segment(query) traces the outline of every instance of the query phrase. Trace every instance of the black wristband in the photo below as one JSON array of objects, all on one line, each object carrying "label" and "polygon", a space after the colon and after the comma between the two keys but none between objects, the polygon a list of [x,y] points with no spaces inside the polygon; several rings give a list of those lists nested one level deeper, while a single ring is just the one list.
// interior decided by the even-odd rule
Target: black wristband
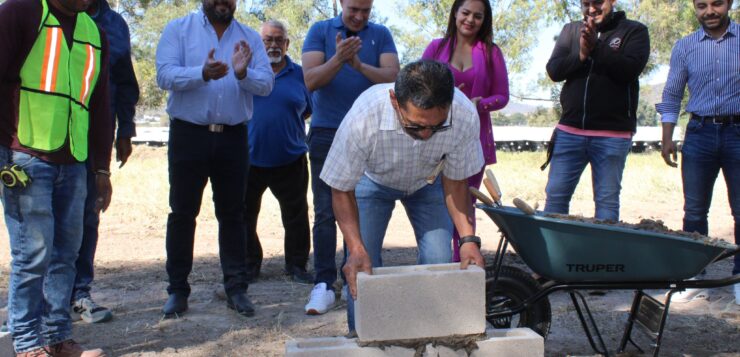
[{"label": "black wristband", "polygon": [[102,175],[110,177],[111,176],[111,172],[107,170],[99,169],[98,169],[93,172],[97,175]]},{"label": "black wristband", "polygon": [[481,238],[477,236],[473,235],[469,235],[460,238],[458,244],[458,248],[461,248],[463,244],[468,243],[475,243],[478,247],[480,250],[481,244]]}]

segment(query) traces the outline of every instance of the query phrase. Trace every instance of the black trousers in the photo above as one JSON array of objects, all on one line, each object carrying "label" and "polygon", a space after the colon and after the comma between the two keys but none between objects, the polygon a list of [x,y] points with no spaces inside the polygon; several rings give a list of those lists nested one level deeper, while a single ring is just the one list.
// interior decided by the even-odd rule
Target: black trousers
[{"label": "black trousers", "polygon": [[282,221],[285,231],[284,247],[285,265],[306,269],[310,247],[310,234],[308,214],[307,194],[309,177],[306,154],[288,165],[277,167],[261,167],[251,166],[249,170],[249,176],[245,201],[245,220],[247,228],[247,262],[249,266],[259,267],[263,257],[262,249],[257,232],[257,225],[263,193],[269,188],[279,203]]},{"label": "black trousers", "polygon": [[243,199],[246,192],[248,161],[247,125],[225,127],[223,132],[218,133],[210,132],[206,126],[200,126],[173,119],[170,126],[168,154],[170,188],[169,201],[171,212],[168,217],[166,240],[167,259],[166,268],[169,278],[168,294],[175,293],[190,296],[190,286],[187,280],[193,264],[193,252],[196,218],[200,210],[203,192],[207,182],[211,182],[216,217],[219,225],[219,252],[225,290],[228,295],[240,292],[246,292],[246,229],[244,223],[244,206]]}]

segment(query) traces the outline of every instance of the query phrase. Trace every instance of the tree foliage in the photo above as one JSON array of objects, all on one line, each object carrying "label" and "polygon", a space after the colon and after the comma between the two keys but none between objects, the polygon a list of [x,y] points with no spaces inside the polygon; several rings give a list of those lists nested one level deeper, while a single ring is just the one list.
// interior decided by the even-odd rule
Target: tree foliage
[{"label": "tree foliage", "polygon": [[[531,51],[535,48],[540,30],[546,26],[582,19],[579,0],[496,0],[492,2],[494,40],[501,48],[506,58],[508,69],[513,76],[525,72],[531,61]],[[141,104],[148,107],[158,107],[164,104],[165,94],[157,88],[155,79],[154,58],[157,44],[164,26],[171,20],[196,10],[201,6],[201,0],[109,0],[112,7],[124,15],[131,27],[134,63],[142,90]],[[661,65],[668,65],[672,48],[677,40],[698,28],[691,0],[617,0],[617,8],[626,11],[628,17],[648,25],[651,37],[651,57],[646,74]],[[270,19],[280,20],[287,24],[291,44],[288,52],[294,59],[299,60],[302,45],[309,26],[315,22],[334,16],[339,5],[337,0],[237,0],[237,19],[256,29],[262,21]],[[402,64],[419,58],[423,50],[432,39],[443,36],[453,0],[395,0],[396,13],[405,21],[404,25],[390,27],[400,51]],[[550,89],[555,94],[559,85],[551,83],[543,74],[536,86]],[[740,1],[735,1],[731,16],[736,22],[740,20]],[[378,17],[379,13],[373,12],[373,22],[385,23],[386,19]]]},{"label": "tree foliage", "polygon": [[[535,46],[541,24],[554,20],[562,11],[562,6],[558,3],[551,0],[500,0],[491,2],[494,28],[494,42],[500,46],[506,58],[509,70],[513,72],[522,72],[530,60],[530,52]],[[425,47],[430,43],[432,39],[442,37],[446,30],[453,0],[396,0],[396,8],[409,20],[407,28],[396,28],[394,33],[395,39],[405,50],[402,56],[402,62],[407,62],[420,58]]]},{"label": "tree foliage", "polygon": [[[167,93],[159,89],[156,83],[155,55],[160,36],[166,24],[193,11],[197,11],[201,6],[201,0],[147,0],[141,1],[121,0],[119,8],[126,16],[131,27],[133,52],[135,67],[141,88],[141,96],[140,105],[149,108],[163,107]],[[329,1],[321,0],[268,0],[254,3],[249,7],[246,1],[239,1],[235,15],[237,20],[257,30],[262,22],[272,19],[279,20],[286,24],[291,42],[288,53],[292,58],[299,59],[303,41],[310,25],[314,22],[332,16],[333,10]]]},{"label": "tree foliage", "polygon": [[[648,74],[654,69],[661,65],[665,65],[669,63],[671,51],[676,41],[699,28],[699,24],[694,13],[693,1],[687,0],[618,0],[616,4],[617,10],[624,10],[628,18],[638,21],[646,25],[649,29],[651,44],[651,57],[644,74]],[[574,0],[559,0],[562,8],[567,9],[563,14],[567,15],[560,20],[576,20],[582,18],[580,7],[580,1]],[[740,21],[740,1],[735,1],[730,16],[735,22]]]}]

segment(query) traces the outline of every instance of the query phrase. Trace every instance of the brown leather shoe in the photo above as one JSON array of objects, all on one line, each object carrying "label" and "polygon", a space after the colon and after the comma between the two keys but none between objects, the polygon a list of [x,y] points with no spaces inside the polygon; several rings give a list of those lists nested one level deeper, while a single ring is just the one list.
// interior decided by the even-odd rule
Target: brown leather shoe
[{"label": "brown leather shoe", "polygon": [[88,350],[84,350],[81,345],[70,339],[47,347],[49,354],[54,357],[105,357],[107,356],[102,349]]},{"label": "brown leather shoe", "polygon": [[46,347],[42,348],[40,348],[30,351],[16,354],[17,357],[51,357],[52,355],[48,353]]}]

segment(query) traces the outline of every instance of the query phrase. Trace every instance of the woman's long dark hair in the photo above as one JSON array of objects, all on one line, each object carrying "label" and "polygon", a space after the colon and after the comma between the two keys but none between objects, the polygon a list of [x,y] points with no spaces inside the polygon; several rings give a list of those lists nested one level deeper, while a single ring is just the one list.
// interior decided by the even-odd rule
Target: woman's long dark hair
[{"label": "woman's long dark hair", "polygon": [[456,14],[461,6],[467,1],[480,1],[484,6],[484,16],[482,24],[476,36],[477,40],[485,43],[485,55],[487,67],[492,68],[491,50],[495,45],[493,41],[492,14],[492,9],[489,0],[454,0],[449,17],[447,29],[439,47],[438,47],[436,55],[439,55],[448,44],[450,45],[449,57],[447,60],[448,64],[452,58],[457,39],[457,35]]}]

